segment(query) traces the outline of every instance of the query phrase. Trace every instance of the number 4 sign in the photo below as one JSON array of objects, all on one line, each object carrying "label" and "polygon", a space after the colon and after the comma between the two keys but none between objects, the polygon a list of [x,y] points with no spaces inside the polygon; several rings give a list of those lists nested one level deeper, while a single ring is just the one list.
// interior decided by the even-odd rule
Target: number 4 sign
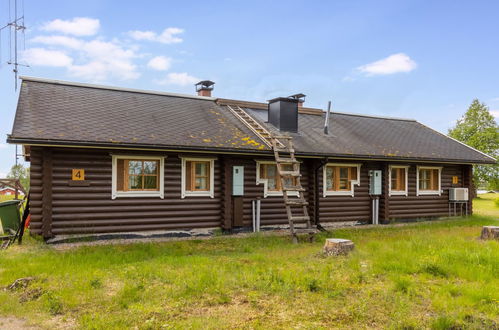
[{"label": "number 4 sign", "polygon": [[84,175],[85,177],[85,173],[84,169],[72,169],[72,180],[75,181],[80,181],[85,180]]}]

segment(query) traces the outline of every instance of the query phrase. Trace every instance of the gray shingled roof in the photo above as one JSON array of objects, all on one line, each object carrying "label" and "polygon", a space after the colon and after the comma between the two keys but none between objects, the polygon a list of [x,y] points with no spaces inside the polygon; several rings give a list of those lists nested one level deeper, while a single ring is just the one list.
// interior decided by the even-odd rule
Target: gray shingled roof
[{"label": "gray shingled roof", "polygon": [[[217,104],[213,98],[155,92],[128,90],[115,88],[28,78],[24,78],[12,133],[7,141],[14,143],[48,143],[151,147],[186,149],[203,149],[244,152],[261,152],[270,150],[258,138],[225,107]],[[330,119],[330,135],[323,134],[324,116],[313,114],[299,114],[299,133],[293,133],[295,148],[300,154],[358,158],[377,158],[446,161],[469,163],[494,163],[493,159],[413,120],[395,119],[338,113],[333,113]],[[247,112],[273,131],[272,125],[265,123],[268,111],[246,108]]]}]

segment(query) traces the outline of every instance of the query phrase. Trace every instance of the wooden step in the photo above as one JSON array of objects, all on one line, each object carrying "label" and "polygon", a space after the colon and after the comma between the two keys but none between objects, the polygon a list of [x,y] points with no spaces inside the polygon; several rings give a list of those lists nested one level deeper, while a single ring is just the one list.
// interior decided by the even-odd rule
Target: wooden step
[{"label": "wooden step", "polygon": [[294,149],[282,148],[277,147],[273,149],[275,150],[273,151],[288,153],[294,153],[295,151]]},{"label": "wooden step", "polygon": [[291,219],[291,221],[306,221],[310,220],[310,217],[308,216],[292,216]]},{"label": "wooden step", "polygon": [[286,176],[299,177],[303,176],[299,173],[301,172],[289,171],[280,171],[280,173],[278,173],[282,176]]},{"label": "wooden step", "polygon": [[294,230],[294,234],[303,234],[307,233],[310,234],[314,234],[318,232],[318,230],[314,228],[295,228]]},{"label": "wooden step", "polygon": [[290,186],[286,187],[283,187],[282,190],[285,191],[306,191],[306,189],[302,187],[294,186]]},{"label": "wooden step", "polygon": [[285,204],[288,205],[307,206],[309,203],[307,201],[298,199],[294,200],[287,199],[289,200],[285,200]]},{"label": "wooden step", "polygon": [[294,163],[300,163],[300,162],[293,158],[280,158],[280,157],[276,159],[276,162],[279,163],[283,163],[287,164]]},{"label": "wooden step", "polygon": [[279,139],[292,139],[292,137],[290,136],[278,135],[273,136],[274,138]]}]

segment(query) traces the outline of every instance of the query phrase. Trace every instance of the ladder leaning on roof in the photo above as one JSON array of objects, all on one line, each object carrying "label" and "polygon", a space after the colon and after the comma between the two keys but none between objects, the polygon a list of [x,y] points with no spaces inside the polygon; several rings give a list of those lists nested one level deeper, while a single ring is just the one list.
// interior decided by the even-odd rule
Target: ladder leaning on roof
[{"label": "ladder leaning on roof", "polygon": [[[272,146],[276,161],[276,166],[280,177],[286,211],[292,237],[293,243],[297,243],[298,239],[297,234],[305,233],[309,235],[309,239],[312,243],[315,234],[318,230],[312,226],[307,207],[309,203],[305,199],[304,193],[305,189],[301,184],[300,163],[294,156],[294,149],[291,136],[271,136]],[[293,212],[293,207],[299,207],[303,210],[301,215],[295,215]],[[295,221],[305,222],[306,227],[295,227]],[[283,141],[282,146],[278,145],[278,139]]]},{"label": "ladder leaning on roof", "polygon": [[[243,109],[236,105],[227,105],[228,109],[269,147],[273,149],[276,162],[276,166],[280,177],[286,211],[293,242],[298,242],[297,234],[305,233],[309,234],[310,241],[312,241],[317,230],[312,227],[307,207],[309,203],[305,200],[304,193],[305,189],[301,185],[300,177],[301,177],[299,164],[294,155],[294,150],[291,136],[279,136],[271,134],[270,132]],[[293,207],[302,207],[302,215],[293,215]],[[305,222],[307,227],[295,227],[295,221]],[[289,198],[293,196],[297,198]]]}]

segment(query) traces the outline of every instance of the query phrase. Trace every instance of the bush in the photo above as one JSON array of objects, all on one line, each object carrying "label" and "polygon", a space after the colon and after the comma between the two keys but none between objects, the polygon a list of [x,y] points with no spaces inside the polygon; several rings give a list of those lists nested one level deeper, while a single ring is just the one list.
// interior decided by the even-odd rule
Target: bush
[{"label": "bush", "polygon": [[498,197],[494,199],[494,204],[495,202],[496,207],[499,207],[499,197]]}]

